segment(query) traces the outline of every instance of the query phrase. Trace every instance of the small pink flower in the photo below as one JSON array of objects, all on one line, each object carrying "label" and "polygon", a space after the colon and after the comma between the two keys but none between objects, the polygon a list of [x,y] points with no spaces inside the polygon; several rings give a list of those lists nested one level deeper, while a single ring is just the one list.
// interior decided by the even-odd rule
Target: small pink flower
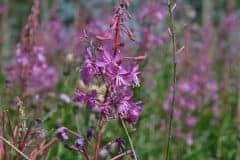
[{"label": "small pink flower", "polygon": [[184,92],[187,92],[191,90],[191,88],[188,82],[184,81],[186,82],[179,82],[177,87],[179,87],[177,88]]},{"label": "small pink flower", "polygon": [[186,135],[186,141],[188,145],[192,145],[193,143],[193,135],[190,133]]},{"label": "small pink flower", "polygon": [[187,116],[186,123],[189,127],[194,127],[195,126],[197,122],[197,118],[192,116],[188,117]]}]

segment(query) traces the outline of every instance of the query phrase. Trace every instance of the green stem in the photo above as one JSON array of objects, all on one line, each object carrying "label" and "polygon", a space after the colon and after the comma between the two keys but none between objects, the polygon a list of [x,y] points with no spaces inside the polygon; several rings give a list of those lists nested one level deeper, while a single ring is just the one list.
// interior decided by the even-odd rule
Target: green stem
[{"label": "green stem", "polygon": [[26,155],[17,148],[6,139],[4,137],[0,136],[0,139],[10,146],[11,147],[17,152],[24,158],[27,160],[31,160],[30,157],[29,159],[27,155]]},{"label": "green stem", "polygon": [[131,149],[133,153],[134,159],[137,160],[137,156],[134,148],[133,142],[130,135],[129,134],[128,130],[124,121],[121,117],[120,119],[121,123],[124,129],[124,131],[127,136],[128,140],[130,144]]},{"label": "green stem", "polygon": [[169,120],[168,135],[167,145],[166,154],[166,160],[168,160],[169,156],[170,144],[171,144],[172,136],[172,126],[173,116],[175,105],[176,87],[176,69],[177,65],[176,60],[176,51],[177,53],[176,44],[176,35],[174,17],[173,13],[176,6],[177,5],[173,3],[173,0],[168,0],[168,9],[170,21],[170,32],[172,44],[172,75],[173,73],[172,81],[173,89],[172,94],[171,107]]},{"label": "green stem", "polygon": [[[238,82],[238,98],[237,111],[237,129],[239,133],[240,130],[240,86]],[[238,140],[237,142],[237,159],[239,159],[240,157],[240,143]],[[238,76],[238,81],[239,83],[240,81],[240,76]],[[239,63],[238,66],[240,66]]]}]

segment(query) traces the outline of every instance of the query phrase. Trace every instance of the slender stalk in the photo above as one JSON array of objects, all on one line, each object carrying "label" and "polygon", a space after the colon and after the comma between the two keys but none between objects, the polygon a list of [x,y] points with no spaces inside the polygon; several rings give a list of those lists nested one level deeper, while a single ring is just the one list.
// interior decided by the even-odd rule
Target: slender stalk
[{"label": "slender stalk", "polygon": [[22,152],[16,147],[12,144],[10,143],[12,142],[10,142],[6,139],[4,137],[0,136],[0,139],[10,146],[11,147],[17,152],[25,159],[27,160],[31,160],[32,159],[28,158],[29,157]]},{"label": "slender stalk", "polygon": [[129,134],[128,130],[125,123],[121,117],[120,119],[121,123],[124,129],[124,131],[127,136],[128,140],[130,144],[131,149],[133,153],[134,159],[137,160],[137,156],[134,148],[133,142],[130,135]]},{"label": "slender stalk", "polygon": [[34,155],[34,158],[32,159],[36,159],[36,158],[44,153],[44,151],[48,150],[50,147],[51,146],[57,142],[59,140],[57,138],[53,138],[53,139],[48,142],[48,143],[41,147],[39,149]]},{"label": "slender stalk", "polygon": [[119,38],[120,34],[119,36],[120,31],[119,33],[120,28],[119,30],[120,26],[120,17],[118,17],[116,26],[117,26],[115,31],[114,42],[114,47],[115,45],[114,52],[114,56],[116,56],[119,45]]},{"label": "slender stalk", "polygon": [[[237,130],[238,134],[240,130],[240,85],[238,88],[238,96],[237,111],[237,126],[238,132]],[[237,152],[236,159],[239,159],[240,157],[240,143],[238,140],[237,143]],[[240,81],[239,79],[238,82]]]},{"label": "slender stalk", "polygon": [[132,150],[128,150],[110,159],[113,160],[117,160],[127,155],[129,155],[133,153],[133,151]]},{"label": "slender stalk", "polygon": [[83,148],[83,153],[86,159],[89,160],[90,160],[90,158],[85,148]]},{"label": "slender stalk", "polygon": [[103,121],[104,123],[103,119],[103,115],[101,113],[98,125],[98,127],[97,140],[94,152],[94,156],[93,160],[98,160],[99,154],[99,150],[101,142],[102,134],[102,129],[104,124]]},{"label": "slender stalk", "polygon": [[170,34],[172,42],[172,75],[173,73],[172,82],[172,86],[173,88],[172,93],[171,108],[169,120],[168,135],[167,145],[166,154],[166,160],[168,160],[169,156],[170,145],[172,138],[172,122],[175,105],[176,87],[176,38],[174,16],[173,14],[174,10],[176,4],[172,2],[174,1],[172,0],[168,0],[168,9],[170,20]]}]

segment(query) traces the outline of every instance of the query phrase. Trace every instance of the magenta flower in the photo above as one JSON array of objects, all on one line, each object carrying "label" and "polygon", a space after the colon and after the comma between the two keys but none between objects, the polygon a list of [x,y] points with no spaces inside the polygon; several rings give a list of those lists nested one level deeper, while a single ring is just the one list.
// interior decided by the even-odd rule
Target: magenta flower
[{"label": "magenta flower", "polygon": [[21,90],[23,95],[27,94],[28,95],[35,95],[47,90],[55,88],[58,82],[58,74],[56,69],[50,65],[49,65],[47,61],[45,47],[40,45],[37,39],[37,33],[39,33],[39,25],[38,18],[39,14],[40,0],[34,0],[30,15],[26,24],[23,30],[21,41],[17,44],[16,48],[16,52],[11,64],[6,67],[7,78],[7,82],[12,84],[12,86],[18,86]]},{"label": "magenta flower", "polygon": [[61,127],[57,129],[56,133],[59,139],[63,141],[67,141],[69,139],[66,133],[66,128],[65,127]]},{"label": "magenta flower", "polygon": [[107,90],[104,96],[104,100],[99,101],[96,91],[86,92],[79,90],[76,91],[74,99],[75,102],[82,102],[86,104],[91,108],[96,110],[100,112],[106,116],[113,117],[116,115],[122,118],[130,123],[135,123],[140,115],[141,110],[140,103],[133,100],[133,96],[130,86],[139,86],[140,84],[139,73],[140,75],[138,64],[137,66],[136,62],[142,60],[146,57],[144,56],[139,56],[135,57],[127,56],[121,52],[121,42],[123,39],[123,34],[127,35],[129,39],[134,40],[134,31],[126,25],[126,21],[130,19],[131,17],[124,6],[120,5],[119,8],[116,8],[112,21],[109,28],[101,34],[96,36],[98,46],[88,46],[85,53],[85,57],[83,66],[81,72],[81,77],[83,80],[84,84],[89,85],[95,81],[103,80],[102,84],[103,83],[107,86]]},{"label": "magenta flower", "polygon": [[[118,139],[114,141],[110,141],[109,143],[102,147],[101,140],[103,126],[110,120],[119,118],[131,124],[135,124],[140,116],[141,110],[141,103],[134,100],[132,89],[134,85],[140,85],[140,81],[138,77],[140,73],[137,62],[144,59],[145,56],[132,57],[126,50],[124,55],[121,50],[124,46],[123,40],[125,40],[124,35],[127,35],[129,39],[134,40],[135,37],[133,29],[129,28],[126,23],[131,17],[127,10],[129,4],[128,0],[119,1],[119,2],[118,5],[114,10],[114,14],[109,28],[101,34],[95,35],[94,39],[89,39],[88,33],[84,32],[84,39],[86,43],[86,50],[84,55],[84,59],[81,71],[81,77],[85,85],[84,90],[78,89],[76,91],[73,100],[76,103],[83,103],[93,111],[96,116],[98,122],[96,136],[93,136],[94,134],[91,130],[87,132],[87,144],[91,144],[90,141],[91,137],[96,138],[94,148],[93,159],[99,159],[99,155],[104,154],[108,154],[108,146],[118,143],[120,147],[120,149],[125,150],[123,146],[125,142],[123,139]],[[82,152],[87,159],[91,159],[92,156],[88,156],[89,149],[84,147],[85,139],[76,133],[70,130],[67,131],[78,138],[75,143],[75,145],[65,145],[68,149]],[[120,152],[114,157],[111,159],[118,159],[123,157]],[[132,151],[126,151],[127,155],[132,155],[136,156],[132,148]],[[88,147],[93,145],[86,145]]]},{"label": "magenta flower", "polygon": [[75,144],[78,149],[80,149],[84,146],[85,142],[85,141],[84,137],[78,137]]},{"label": "magenta flower", "polygon": [[25,90],[27,94],[32,94],[30,95],[36,94],[49,89],[56,87],[56,86],[58,82],[58,74],[56,70],[56,69],[51,66],[48,65],[46,59],[45,54],[45,50],[43,47],[39,46],[35,46],[33,49],[33,53],[29,53],[29,52],[25,50],[22,44],[17,44],[16,54],[11,65],[10,65],[6,68],[7,76],[7,80],[11,82],[14,85],[22,85],[20,81],[24,81],[24,86],[21,87],[25,88]]},{"label": "magenta flower", "polygon": [[41,42],[39,43],[43,45],[46,47],[47,53],[51,54],[58,54],[62,52],[64,50],[66,50],[67,44],[67,42],[66,42],[68,39],[67,35],[65,31],[64,24],[58,19],[54,17],[51,17],[44,25],[40,36],[39,34],[38,40]]},{"label": "magenta flower", "polygon": [[194,127],[195,126],[197,122],[197,118],[192,116],[186,118],[186,122],[187,126],[192,127]]},{"label": "magenta flower", "polygon": [[81,71],[81,76],[83,80],[83,82],[87,85],[89,85],[94,76],[95,75],[97,74],[97,70],[96,66],[95,61],[93,58],[93,55],[90,49],[91,48],[87,48],[87,50],[84,63]]},{"label": "magenta flower", "polygon": [[123,59],[119,56],[121,55],[119,54],[115,56],[111,55],[110,52],[105,49],[101,49],[102,51],[100,56],[99,54],[99,58],[97,58],[96,62],[96,66],[99,67],[103,68],[106,71],[109,67],[112,68],[110,67],[118,66],[118,63]]},{"label": "magenta flower", "polygon": [[87,104],[88,107],[93,108],[97,106],[98,105],[98,101],[96,97],[97,95],[96,90],[93,90],[87,93],[84,92],[79,89],[75,92],[75,96],[73,100],[73,101],[77,103],[83,103],[83,102]]}]

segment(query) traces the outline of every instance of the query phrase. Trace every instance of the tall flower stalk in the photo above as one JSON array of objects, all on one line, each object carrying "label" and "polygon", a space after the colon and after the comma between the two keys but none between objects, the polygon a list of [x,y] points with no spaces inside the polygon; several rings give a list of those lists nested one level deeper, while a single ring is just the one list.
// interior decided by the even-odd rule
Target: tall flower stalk
[{"label": "tall flower stalk", "polygon": [[[83,103],[87,105],[89,109],[97,115],[97,124],[95,137],[95,144],[92,144],[91,140],[78,134],[66,128],[60,128],[57,132],[58,136],[66,145],[68,149],[78,151],[82,153],[88,159],[98,160],[101,152],[106,152],[113,144],[117,144],[119,148],[119,152],[112,160],[118,159],[122,157],[132,155],[136,160],[137,158],[133,145],[125,123],[126,121],[130,124],[135,124],[137,121],[141,111],[141,102],[134,100],[134,96],[132,91],[132,87],[140,85],[138,62],[146,58],[142,56],[133,57],[128,53],[123,53],[122,50],[125,44],[125,36],[134,41],[135,39],[133,30],[126,23],[132,18],[128,11],[129,5],[128,0],[119,0],[115,8],[112,20],[109,28],[103,33],[96,36],[96,40],[91,40],[85,31],[84,38],[87,43],[85,58],[81,71],[81,75],[83,82],[87,89],[77,89],[73,100],[77,103]],[[109,121],[115,120],[116,119],[120,119],[130,143],[131,150],[125,150],[124,146],[125,142],[124,138],[119,137],[105,145],[102,145],[103,129]],[[77,138],[75,146],[67,143],[69,133]],[[99,87],[104,86],[103,92],[97,89],[91,89],[91,85],[98,85]],[[88,153],[89,148],[94,151],[92,155]]]},{"label": "tall flower stalk", "polygon": [[173,73],[172,82],[172,87],[173,87],[172,91],[171,108],[169,120],[168,137],[167,143],[166,156],[166,160],[168,160],[169,155],[170,145],[172,138],[172,123],[174,111],[175,104],[176,88],[176,80],[177,82],[176,75],[176,64],[177,66],[176,59],[176,50],[177,52],[176,45],[176,40],[175,33],[176,35],[175,29],[174,14],[174,10],[176,6],[176,4],[172,1],[174,0],[168,0],[168,9],[170,21],[170,26],[169,31],[170,29],[170,34],[172,41],[172,75]]},{"label": "tall flower stalk", "polygon": [[45,47],[40,45],[37,40],[37,34],[39,34],[40,27],[38,17],[39,19],[40,5],[40,0],[34,0],[31,12],[23,29],[21,37],[21,41],[16,45],[16,53],[11,64],[6,67],[7,77],[7,83],[10,87],[15,86],[21,88],[21,96],[24,97],[31,95],[31,96],[36,95],[43,91],[45,91],[52,87],[57,85],[58,79],[58,74],[55,68],[51,66],[47,63]]}]

